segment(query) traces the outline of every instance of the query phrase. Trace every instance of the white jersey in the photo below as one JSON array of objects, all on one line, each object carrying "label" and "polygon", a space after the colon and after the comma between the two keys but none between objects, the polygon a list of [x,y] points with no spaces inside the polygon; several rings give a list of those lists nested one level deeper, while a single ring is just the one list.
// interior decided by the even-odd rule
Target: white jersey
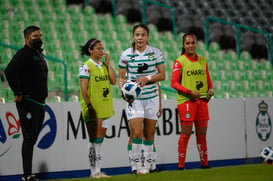
[{"label": "white jersey", "polygon": [[[80,68],[79,69],[79,77],[82,78],[88,78],[89,80],[90,76],[90,72],[89,68],[87,64],[82,64]],[[95,67],[102,68],[103,63],[102,62],[96,63],[93,59],[89,58],[89,62],[90,61],[94,64],[97,66]]]},{"label": "white jersey", "polygon": [[[158,74],[157,65],[163,64],[165,63],[165,59],[164,59],[160,50],[151,46],[147,45],[146,49],[141,53],[136,50],[133,53],[133,48],[129,48],[122,53],[120,57],[119,64],[119,68],[123,69],[127,69],[128,79],[133,80],[150,75],[154,75]],[[140,100],[150,99],[156,97],[158,94],[158,87],[156,82],[152,82],[145,85],[142,89],[142,93],[140,97],[137,98]]]}]

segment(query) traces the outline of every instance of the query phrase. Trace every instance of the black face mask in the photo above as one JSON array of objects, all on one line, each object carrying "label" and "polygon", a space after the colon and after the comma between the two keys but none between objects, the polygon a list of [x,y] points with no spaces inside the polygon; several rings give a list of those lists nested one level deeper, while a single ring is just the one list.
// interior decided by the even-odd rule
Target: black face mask
[{"label": "black face mask", "polygon": [[33,39],[33,40],[31,44],[31,45],[34,49],[39,50],[41,47],[43,43],[42,39],[38,38],[39,39]]}]

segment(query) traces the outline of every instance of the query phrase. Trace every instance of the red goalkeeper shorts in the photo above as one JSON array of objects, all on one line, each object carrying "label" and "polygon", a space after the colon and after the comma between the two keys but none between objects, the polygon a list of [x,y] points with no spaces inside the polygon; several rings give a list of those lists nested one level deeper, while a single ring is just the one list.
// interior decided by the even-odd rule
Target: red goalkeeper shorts
[{"label": "red goalkeeper shorts", "polygon": [[207,120],[209,120],[209,118],[208,103],[204,100],[200,99],[193,102],[192,101],[188,101],[182,104],[179,104],[178,107],[178,111],[180,119],[180,123],[183,125],[193,125],[194,120],[197,127],[207,127]]}]

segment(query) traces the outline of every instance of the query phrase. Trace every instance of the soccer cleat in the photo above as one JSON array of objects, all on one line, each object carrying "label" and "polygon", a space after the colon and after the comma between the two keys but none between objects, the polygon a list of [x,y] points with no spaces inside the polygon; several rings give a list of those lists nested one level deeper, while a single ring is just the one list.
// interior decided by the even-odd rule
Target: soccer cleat
[{"label": "soccer cleat", "polygon": [[22,181],[39,181],[41,180],[35,177],[37,176],[33,175],[30,175],[26,177],[22,177]]},{"label": "soccer cleat", "polygon": [[185,170],[185,167],[178,167],[178,170],[183,170],[181,171]]},{"label": "soccer cleat", "polygon": [[137,174],[137,170],[133,170],[132,173],[133,174]]},{"label": "soccer cleat", "polygon": [[92,178],[107,178],[111,177],[102,172],[97,172],[99,173],[96,173],[90,176]]},{"label": "soccer cleat", "polygon": [[154,173],[159,172],[161,171],[159,170],[155,168],[155,169],[149,171],[150,173]]},{"label": "soccer cleat", "polygon": [[207,165],[205,166],[201,166],[202,169],[210,169],[211,167]]},{"label": "soccer cleat", "polygon": [[150,173],[149,172],[149,170],[147,169],[140,169],[142,170],[138,170],[137,173],[137,174],[141,175]]}]

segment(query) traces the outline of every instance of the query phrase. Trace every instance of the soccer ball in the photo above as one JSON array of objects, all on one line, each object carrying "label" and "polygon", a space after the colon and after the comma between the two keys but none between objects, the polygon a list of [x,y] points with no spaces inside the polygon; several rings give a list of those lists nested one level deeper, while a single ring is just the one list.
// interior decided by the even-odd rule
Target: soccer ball
[{"label": "soccer ball", "polygon": [[260,155],[260,157],[263,163],[266,164],[273,164],[273,149],[270,147],[264,147],[261,152]]},{"label": "soccer ball", "polygon": [[131,80],[128,80],[122,84],[121,90],[124,98],[128,99],[128,101],[130,101],[134,100],[141,95],[141,87],[135,82]]}]

